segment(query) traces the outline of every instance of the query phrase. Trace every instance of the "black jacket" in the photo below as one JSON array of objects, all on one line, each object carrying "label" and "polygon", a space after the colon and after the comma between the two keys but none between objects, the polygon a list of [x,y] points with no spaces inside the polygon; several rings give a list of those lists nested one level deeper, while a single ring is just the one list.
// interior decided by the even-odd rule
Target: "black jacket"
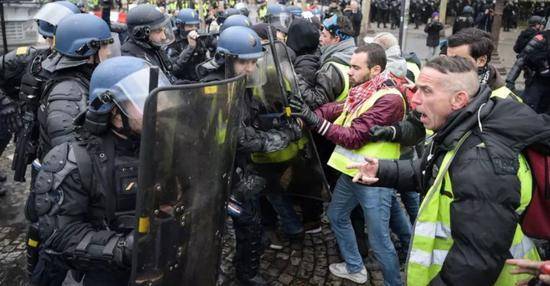
[{"label": "black jacket", "polygon": [[427,36],[426,45],[429,47],[435,47],[439,46],[440,36],[440,31],[445,28],[444,27],[442,23],[438,21],[434,22],[433,21],[426,25],[424,32],[428,34]]},{"label": "black jacket", "polygon": [[171,82],[174,82],[175,80],[172,74],[172,63],[168,57],[162,49],[158,48],[142,42],[137,41],[131,38],[123,44],[121,48],[123,56],[131,56],[143,59],[155,66],[158,66],[162,72],[166,75]]},{"label": "black jacket", "polygon": [[513,48],[516,53],[521,53],[525,47],[532,38],[539,33],[538,31],[531,27],[528,27],[528,28],[522,31],[518,37],[515,43]]},{"label": "black jacket", "polygon": [[519,164],[518,155],[525,147],[541,141],[546,145],[550,144],[550,117],[546,115],[536,115],[532,109],[510,98],[504,99],[490,98],[491,91],[487,86],[483,86],[469,105],[451,115],[447,122],[436,134],[433,139],[433,145],[428,147],[421,160],[391,161],[381,160],[378,174],[380,186],[392,187],[403,191],[415,189],[424,194],[432,184],[445,154],[453,149],[458,140],[470,129],[472,134],[461,147],[449,169],[454,197],[450,210],[452,236],[454,243],[447,256],[440,272],[429,285],[493,285],[501,271],[506,259],[511,258],[509,251],[517,224],[520,218],[515,210],[520,204],[520,183],[517,174]]}]

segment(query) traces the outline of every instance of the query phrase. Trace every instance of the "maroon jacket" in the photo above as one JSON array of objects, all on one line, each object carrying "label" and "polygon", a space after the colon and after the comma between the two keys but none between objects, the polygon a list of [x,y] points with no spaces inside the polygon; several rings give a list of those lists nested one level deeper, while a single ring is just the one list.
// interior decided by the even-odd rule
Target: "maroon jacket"
[{"label": "maroon jacket", "polygon": [[333,102],[325,104],[316,109],[315,113],[324,119],[319,128],[316,128],[318,133],[334,143],[348,149],[359,149],[369,142],[369,130],[376,125],[383,126],[394,125],[403,119],[404,112],[403,100],[401,94],[387,94],[376,101],[374,105],[369,110],[353,120],[350,127],[345,127],[337,125],[331,123],[343,112],[344,102]]}]

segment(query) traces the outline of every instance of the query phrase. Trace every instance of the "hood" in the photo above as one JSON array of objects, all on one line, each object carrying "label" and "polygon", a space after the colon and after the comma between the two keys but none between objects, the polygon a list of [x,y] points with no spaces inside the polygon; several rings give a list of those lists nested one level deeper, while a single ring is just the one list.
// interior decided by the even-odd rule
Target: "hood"
[{"label": "hood", "polygon": [[88,63],[88,59],[76,59],[67,57],[60,54],[56,52],[45,59],[42,63],[42,68],[47,71],[51,73],[61,70],[86,65],[91,65]]},{"label": "hood", "polygon": [[434,136],[434,141],[440,143],[445,150],[451,150],[464,133],[470,130],[479,135],[487,146],[492,158],[510,158],[509,148],[518,153],[527,147],[535,145],[546,147],[550,147],[550,115],[538,114],[526,105],[509,98],[505,99],[491,98],[491,89],[486,85],[482,85],[478,93],[467,107],[453,113],[445,126]]},{"label": "hood", "polygon": [[320,37],[319,29],[312,23],[302,18],[295,18],[292,22],[288,30],[288,34],[286,44],[298,55],[309,54],[315,52],[319,45],[319,35]]},{"label": "hood", "polygon": [[406,77],[407,73],[407,66],[406,61],[401,54],[401,50],[399,46],[393,46],[385,51],[387,59],[386,69],[396,76],[401,78]]},{"label": "hood", "polygon": [[332,45],[326,46],[321,47],[321,63],[323,64],[329,60],[333,58],[340,62],[344,63],[348,65],[350,64],[351,57],[356,48],[356,46],[353,38],[348,39]]}]

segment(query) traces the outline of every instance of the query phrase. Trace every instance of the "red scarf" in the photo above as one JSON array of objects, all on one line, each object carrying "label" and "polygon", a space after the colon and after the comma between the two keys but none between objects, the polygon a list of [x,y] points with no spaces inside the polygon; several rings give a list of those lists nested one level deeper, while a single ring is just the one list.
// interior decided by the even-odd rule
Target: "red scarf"
[{"label": "red scarf", "polygon": [[354,111],[362,105],[373,94],[380,89],[387,87],[385,83],[388,79],[392,79],[391,78],[390,72],[385,71],[380,74],[369,80],[361,84],[350,89],[349,93],[344,106],[344,110],[350,113]]}]

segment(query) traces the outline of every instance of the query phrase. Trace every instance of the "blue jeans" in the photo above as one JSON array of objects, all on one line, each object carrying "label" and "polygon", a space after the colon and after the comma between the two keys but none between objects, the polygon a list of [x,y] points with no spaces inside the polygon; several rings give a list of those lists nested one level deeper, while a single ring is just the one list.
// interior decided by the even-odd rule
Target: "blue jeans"
[{"label": "blue jeans", "polygon": [[415,221],[418,214],[420,202],[420,194],[416,192],[412,191],[401,192],[401,199],[409,216],[410,222],[413,226]]},{"label": "blue jeans", "polygon": [[392,202],[395,196],[395,191],[387,188],[374,187],[353,183],[352,178],[346,175],[341,175],[336,184],[327,213],[331,224],[331,228],[335,234],[341,254],[347,265],[347,270],[351,273],[359,272],[364,266],[362,258],[358,250],[357,243],[350,219],[350,214],[354,207],[359,203],[363,210],[365,218],[365,224],[368,230],[369,244],[373,251],[376,259],[380,264],[382,269],[385,285],[402,285],[398,258],[393,244],[390,238],[389,224],[390,220]]},{"label": "blue jeans", "polygon": [[405,214],[405,212],[402,207],[396,194],[394,193],[392,200],[391,209],[390,227],[392,231],[396,234],[400,241],[402,247],[404,251],[407,251],[409,247],[411,236],[412,228],[409,220]]},{"label": "blue jeans", "polygon": [[266,197],[271,204],[278,216],[282,229],[285,234],[292,235],[300,233],[304,230],[301,219],[296,212],[293,207],[293,203],[292,198],[286,195],[276,194],[267,194]]}]

